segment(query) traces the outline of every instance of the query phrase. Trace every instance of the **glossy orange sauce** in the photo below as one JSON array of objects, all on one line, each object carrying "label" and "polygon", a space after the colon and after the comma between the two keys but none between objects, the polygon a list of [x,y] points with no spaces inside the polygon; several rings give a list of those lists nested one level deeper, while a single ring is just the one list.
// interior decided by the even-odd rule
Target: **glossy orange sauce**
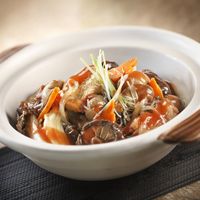
[{"label": "glossy orange sauce", "polygon": [[91,76],[91,72],[86,68],[84,68],[84,69],[80,71],[80,72],[75,75],[71,76],[69,79],[69,84],[72,85],[74,84],[74,81],[76,81],[80,84],[89,77]]},{"label": "glossy orange sauce", "polygon": [[70,138],[70,136],[64,133],[59,131],[54,128],[47,128],[44,130],[47,137],[50,141],[51,143],[60,144],[72,145],[73,144]]},{"label": "glossy orange sauce", "polygon": [[142,125],[142,124],[146,126],[148,130],[149,129],[150,129],[165,123],[165,121],[160,113],[155,110],[150,111],[152,112],[145,112],[141,113],[140,118],[140,125]]},{"label": "glossy orange sauce", "polygon": [[107,107],[106,107],[101,111],[103,112],[98,113],[100,114],[93,118],[96,120],[106,120],[111,122],[114,123],[116,122],[116,117],[114,112],[115,110],[115,105],[114,101],[111,101]]},{"label": "glossy orange sauce", "polygon": [[90,144],[91,142],[91,140],[94,136],[95,138],[95,133],[93,129],[93,127],[91,127],[89,128],[83,132],[82,137],[82,141],[83,139],[84,144]]},{"label": "glossy orange sauce", "polygon": [[93,108],[93,109],[97,114],[103,107],[102,103],[100,103],[96,104]]},{"label": "glossy orange sauce", "polygon": [[163,114],[163,117],[165,117],[167,113],[168,108],[170,105],[170,103],[165,99],[161,100],[158,104],[157,102],[156,109],[162,116]]},{"label": "glossy orange sauce", "polygon": [[138,81],[139,81],[140,84],[146,84],[150,81],[149,77],[142,72],[138,71],[134,71],[130,73],[128,79],[129,83],[130,82],[134,79]]},{"label": "glossy orange sauce", "polygon": [[52,143],[51,142],[47,136],[46,135],[46,130],[42,128],[41,129],[37,129],[39,130],[37,131],[42,140],[43,140],[48,143]]}]

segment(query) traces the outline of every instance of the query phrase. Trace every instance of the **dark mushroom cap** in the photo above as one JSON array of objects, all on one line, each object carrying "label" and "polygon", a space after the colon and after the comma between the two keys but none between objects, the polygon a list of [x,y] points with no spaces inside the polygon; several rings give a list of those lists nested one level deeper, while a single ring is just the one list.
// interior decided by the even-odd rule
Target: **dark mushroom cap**
[{"label": "dark mushroom cap", "polygon": [[83,144],[90,144],[103,143],[120,140],[121,139],[123,138],[122,132],[119,127],[116,123],[112,123],[108,121],[102,120],[94,120],[84,125],[82,129],[81,135]]}]

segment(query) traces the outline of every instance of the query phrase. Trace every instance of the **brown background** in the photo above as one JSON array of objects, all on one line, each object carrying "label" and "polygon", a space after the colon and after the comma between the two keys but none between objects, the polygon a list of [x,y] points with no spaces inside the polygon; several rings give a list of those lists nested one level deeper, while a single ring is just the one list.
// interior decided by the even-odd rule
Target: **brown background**
[{"label": "brown background", "polygon": [[102,26],[125,25],[141,25],[159,27],[182,33],[199,41],[200,41],[200,0],[0,0],[0,50],[4,49],[17,44],[37,41],[42,39],[59,35],[69,31],[75,31],[93,27]]}]

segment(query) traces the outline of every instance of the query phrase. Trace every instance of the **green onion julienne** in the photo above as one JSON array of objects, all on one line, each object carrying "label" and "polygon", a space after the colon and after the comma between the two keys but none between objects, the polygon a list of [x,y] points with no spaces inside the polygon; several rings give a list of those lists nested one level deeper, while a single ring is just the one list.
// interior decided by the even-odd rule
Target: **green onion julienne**
[{"label": "green onion julienne", "polygon": [[[128,110],[130,106],[130,104],[132,108],[133,104],[129,102],[131,102],[131,99],[127,99],[126,97],[121,94],[122,87],[126,81],[128,77],[128,75],[125,75],[121,77],[118,88],[116,89],[109,76],[108,67],[106,63],[106,61],[104,51],[100,50],[98,55],[96,59],[92,54],[90,56],[93,66],[91,66],[82,58],[80,58],[81,61],[89,71],[90,71],[103,87],[105,90],[107,98],[110,101],[105,105],[105,109],[108,106],[111,101],[119,101],[123,109],[123,113],[122,113],[126,123],[127,120],[129,120],[128,114]],[[120,116],[121,115],[116,112],[118,111],[115,111],[118,116]],[[133,102],[135,102],[135,99],[133,99]]]},{"label": "green onion julienne", "polygon": [[92,54],[90,56],[92,63],[94,67],[94,68],[89,65],[81,58],[82,63],[87,67],[87,68],[97,79],[103,86],[106,92],[107,98],[110,100],[115,93],[116,91],[115,87],[109,77],[108,71],[108,67],[107,67],[104,53],[101,49],[97,58],[96,60]]}]

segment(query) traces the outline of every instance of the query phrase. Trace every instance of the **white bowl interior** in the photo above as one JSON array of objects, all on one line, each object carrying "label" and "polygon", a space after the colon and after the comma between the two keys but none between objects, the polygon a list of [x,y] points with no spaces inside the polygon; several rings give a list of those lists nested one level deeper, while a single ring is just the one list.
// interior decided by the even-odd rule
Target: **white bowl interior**
[{"label": "white bowl interior", "polygon": [[[200,60],[199,56],[200,48],[199,44],[183,36],[169,32],[151,28],[131,27],[115,27],[117,28],[102,29],[67,35],[26,48],[8,60],[0,66],[0,72],[1,76],[0,83],[0,140],[11,148],[24,154],[40,166],[52,172],[68,177],[85,180],[99,180],[119,177],[127,175],[143,169],[158,161],[175,147],[156,140],[160,134],[169,130],[192,114],[196,110],[200,108],[200,69]],[[17,132],[9,123],[8,118],[15,122],[16,109],[21,101],[33,92],[42,84],[44,84],[53,79],[66,79],[80,70],[82,65],[79,58],[82,57],[89,62],[89,54],[92,53],[96,55],[99,49],[105,50],[107,60],[111,60],[115,61],[119,64],[129,58],[135,56],[139,59],[138,69],[148,68],[152,70],[163,78],[168,80],[176,85],[176,90],[179,96],[183,99],[187,106],[179,115],[162,126],[142,135],[119,141],[100,145],[55,145],[37,142]]]},{"label": "white bowl interior", "polygon": [[[6,104],[6,112],[11,119],[15,121],[16,109],[20,102],[37,89],[42,84],[44,84],[51,80],[58,79],[65,80],[71,75],[77,72],[81,69],[83,65],[80,61],[80,57],[83,57],[90,64],[89,54],[93,53],[94,55],[98,54],[99,49],[95,49],[85,49],[77,51],[67,52],[69,51],[63,51],[50,57],[44,58],[28,66],[24,69],[15,74],[15,77],[5,98]],[[137,57],[139,61],[137,69],[139,70],[144,69],[149,69],[161,76],[163,78],[172,82],[176,86],[176,90],[178,94],[181,98],[187,105],[191,100],[194,94],[194,78],[191,73],[187,65],[183,62],[173,57],[149,49],[139,48],[127,48],[123,47],[119,48],[109,48],[104,48],[107,61],[108,60],[115,61],[120,64],[131,57]],[[181,71],[181,76],[179,75]]]}]

